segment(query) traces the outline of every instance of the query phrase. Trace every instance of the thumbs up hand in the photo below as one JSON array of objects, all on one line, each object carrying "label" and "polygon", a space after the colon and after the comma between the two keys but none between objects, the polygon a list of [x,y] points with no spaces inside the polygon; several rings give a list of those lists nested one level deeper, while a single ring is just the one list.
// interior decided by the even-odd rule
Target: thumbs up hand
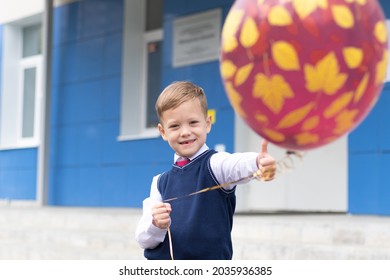
[{"label": "thumbs up hand", "polygon": [[268,141],[266,140],[262,140],[261,146],[261,150],[257,158],[257,164],[260,172],[261,180],[265,181],[269,181],[274,179],[276,171],[276,162],[274,158],[270,155],[268,153]]}]

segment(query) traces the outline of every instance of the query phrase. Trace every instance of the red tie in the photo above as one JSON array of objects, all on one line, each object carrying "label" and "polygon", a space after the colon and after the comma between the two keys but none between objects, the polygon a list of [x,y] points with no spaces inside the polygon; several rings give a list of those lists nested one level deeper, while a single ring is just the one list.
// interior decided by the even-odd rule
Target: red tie
[{"label": "red tie", "polygon": [[191,161],[188,159],[182,159],[184,160],[177,161],[176,164],[177,166],[182,167],[189,163]]}]

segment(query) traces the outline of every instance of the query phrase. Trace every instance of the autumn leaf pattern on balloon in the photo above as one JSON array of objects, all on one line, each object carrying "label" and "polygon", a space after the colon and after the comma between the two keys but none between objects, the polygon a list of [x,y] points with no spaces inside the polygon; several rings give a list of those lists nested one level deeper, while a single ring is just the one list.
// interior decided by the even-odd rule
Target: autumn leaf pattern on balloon
[{"label": "autumn leaf pattern on balloon", "polygon": [[246,117],[246,113],[243,111],[241,106],[242,98],[240,94],[236,91],[231,83],[227,83],[226,86],[226,90],[229,97],[229,99],[232,105],[236,111],[240,116],[245,118]]},{"label": "autumn leaf pattern on balloon", "polygon": [[345,0],[345,2],[350,3],[354,3],[354,2],[360,5],[365,5],[367,2],[367,0]]},{"label": "autumn leaf pattern on balloon", "polygon": [[316,134],[315,134],[308,132],[305,132],[295,135],[295,140],[296,138],[297,145],[302,146],[313,143],[317,143],[319,140],[319,136]]},{"label": "autumn leaf pattern on balloon", "polygon": [[289,12],[285,7],[281,6],[274,6],[270,11],[268,16],[268,20],[271,25],[278,26],[286,26],[291,24],[292,22],[292,18]]},{"label": "autumn leaf pattern on balloon", "polygon": [[226,18],[222,34],[220,67],[220,71],[229,100],[235,110],[256,133],[279,146],[293,150],[302,150],[316,148],[334,141],[357,126],[377,102],[385,81],[389,56],[388,43],[389,38],[386,21],[378,0],[235,0],[231,10]]},{"label": "autumn leaf pattern on balloon", "polygon": [[271,49],[273,58],[280,69],[287,70],[299,70],[300,68],[299,59],[297,53],[294,48],[291,44],[285,41],[278,41],[273,44]]},{"label": "autumn leaf pattern on balloon", "polygon": [[348,29],[353,27],[355,22],[353,14],[350,9],[346,6],[342,5],[333,5],[331,9],[333,16],[335,22],[342,28]]},{"label": "autumn leaf pattern on balloon", "polygon": [[230,52],[237,48],[238,44],[237,40],[235,36],[236,33],[238,29],[242,19],[244,15],[244,11],[242,10],[235,10],[228,14],[228,15],[225,21],[225,23],[222,32],[222,40],[224,40],[223,50],[226,52]]},{"label": "autumn leaf pattern on balloon", "polygon": [[247,48],[251,47],[255,44],[258,39],[260,35],[256,25],[256,23],[253,18],[249,17],[245,20],[240,35],[240,41],[241,45]]},{"label": "autumn leaf pattern on balloon", "polygon": [[289,85],[284,79],[281,75],[274,75],[269,78],[263,74],[257,74],[255,77],[255,81],[252,93],[254,98],[261,98],[265,106],[275,114],[279,113],[282,109],[286,98],[293,98],[294,94]]},{"label": "autumn leaf pattern on balloon", "polygon": [[388,51],[384,51],[381,61],[379,61],[376,67],[376,74],[375,83],[378,84],[382,84],[386,77],[386,73],[388,61]]},{"label": "autumn leaf pattern on balloon", "polygon": [[264,133],[270,138],[274,141],[277,142],[281,142],[285,140],[285,136],[281,133],[277,131],[266,128],[264,128]]},{"label": "autumn leaf pattern on balloon", "polygon": [[379,42],[384,43],[387,41],[387,32],[385,24],[383,21],[380,21],[376,23],[374,29],[374,34],[376,38]]},{"label": "autumn leaf pattern on balloon", "polygon": [[220,64],[220,70],[221,74],[224,79],[230,79],[235,73],[237,69],[237,68],[233,62],[229,60],[227,60]]},{"label": "autumn leaf pattern on balloon", "polygon": [[309,113],[311,109],[316,105],[312,102],[292,111],[284,116],[282,120],[278,123],[277,128],[285,128],[293,126],[297,124],[303,120]]},{"label": "autumn leaf pattern on balloon", "polygon": [[311,117],[310,117],[303,122],[302,126],[302,130],[306,130],[304,131],[310,130],[315,128],[319,125],[320,121],[320,119],[318,115],[316,115]]},{"label": "autumn leaf pattern on balloon", "polygon": [[258,112],[256,112],[255,117],[255,118],[258,122],[263,124],[266,125],[269,123],[268,117],[265,115]]},{"label": "autumn leaf pattern on balloon", "polygon": [[339,64],[335,55],[332,51],[322,59],[314,66],[309,64],[305,64],[304,69],[305,78],[306,82],[306,88],[311,92],[319,92],[321,91],[328,95],[333,95],[344,85],[346,81],[348,76],[344,73],[340,73]]},{"label": "autumn leaf pattern on balloon", "polygon": [[366,73],[362,79],[361,80],[355,92],[354,100],[354,104],[355,103],[359,102],[362,97],[366,91],[370,75],[368,74],[370,73]]},{"label": "autumn leaf pattern on balloon", "polygon": [[237,70],[237,73],[235,77],[235,86],[239,86],[245,82],[246,81],[254,66],[254,63],[250,63],[246,65],[241,67]]},{"label": "autumn leaf pattern on balloon", "polygon": [[363,59],[363,53],[362,49],[354,47],[344,47],[342,51],[344,58],[345,61],[347,65],[350,69],[354,69],[358,67],[361,63]]},{"label": "autumn leaf pattern on balloon", "polygon": [[318,8],[326,9],[328,7],[328,3],[327,0],[313,0],[309,1],[305,0],[292,0],[292,3],[295,10],[300,18],[303,19],[310,15],[313,12]]},{"label": "autumn leaf pattern on balloon", "polygon": [[354,120],[359,110],[355,109],[353,110],[345,110],[340,113],[335,119],[336,123],[336,127],[333,132],[340,135],[347,131],[353,126],[355,122]]},{"label": "autumn leaf pattern on balloon", "polygon": [[334,117],[338,113],[348,106],[348,105],[351,101],[353,97],[354,92],[349,92],[345,93],[333,101],[324,111],[324,116],[325,118],[329,118]]}]

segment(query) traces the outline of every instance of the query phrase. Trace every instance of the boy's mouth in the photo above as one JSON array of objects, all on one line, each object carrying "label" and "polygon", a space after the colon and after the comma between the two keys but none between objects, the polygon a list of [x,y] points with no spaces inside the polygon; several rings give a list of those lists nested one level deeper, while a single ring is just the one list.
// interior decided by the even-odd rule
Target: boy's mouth
[{"label": "boy's mouth", "polygon": [[179,142],[179,144],[184,145],[190,144],[194,142],[195,142],[195,138],[194,140],[190,140]]}]

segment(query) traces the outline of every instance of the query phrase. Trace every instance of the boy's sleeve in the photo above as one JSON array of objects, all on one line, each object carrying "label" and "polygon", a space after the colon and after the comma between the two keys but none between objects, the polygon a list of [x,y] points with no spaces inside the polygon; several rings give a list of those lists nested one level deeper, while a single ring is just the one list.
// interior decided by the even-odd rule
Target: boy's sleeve
[{"label": "boy's sleeve", "polygon": [[168,229],[161,229],[153,225],[152,220],[152,216],[151,212],[153,205],[157,203],[162,201],[161,195],[157,188],[157,182],[159,175],[153,178],[151,189],[150,196],[143,201],[143,213],[141,218],[137,226],[135,234],[135,238],[138,243],[142,249],[152,249],[159,245],[164,239]]},{"label": "boy's sleeve", "polygon": [[[221,185],[226,183],[235,181],[248,176],[254,172],[258,170],[257,163],[257,159],[258,153],[251,152],[241,153],[235,153],[231,154],[226,152],[218,152],[211,157],[210,162],[210,166],[216,178]],[[232,189],[235,185],[230,185],[223,188],[228,190]],[[240,183],[245,183],[248,181],[243,181]]]}]

